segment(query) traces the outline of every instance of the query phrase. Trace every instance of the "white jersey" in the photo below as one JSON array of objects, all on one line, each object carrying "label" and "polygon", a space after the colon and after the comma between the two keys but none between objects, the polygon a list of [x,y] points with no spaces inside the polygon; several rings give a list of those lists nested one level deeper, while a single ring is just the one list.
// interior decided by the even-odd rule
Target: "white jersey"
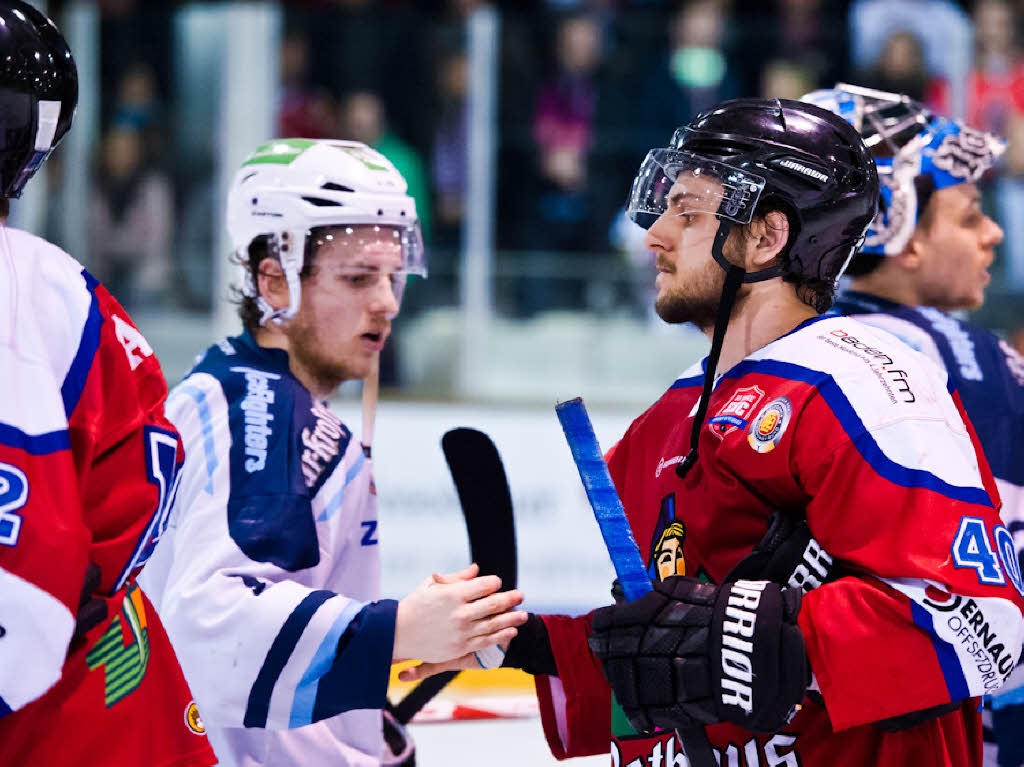
[{"label": "white jersey", "polygon": [[165,623],[217,755],[223,765],[378,765],[383,749],[382,716],[391,664],[397,602],[378,599],[380,574],[376,501],[369,460],[356,440],[324,402],[316,401],[289,371],[287,353],[258,346],[249,333],[214,344],[168,399],[167,415],[181,433],[187,452],[169,526],[141,581]]}]

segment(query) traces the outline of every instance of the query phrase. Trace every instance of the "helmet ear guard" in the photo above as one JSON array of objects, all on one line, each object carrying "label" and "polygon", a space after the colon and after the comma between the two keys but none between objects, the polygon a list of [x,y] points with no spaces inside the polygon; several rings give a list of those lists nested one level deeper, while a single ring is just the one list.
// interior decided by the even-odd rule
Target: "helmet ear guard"
[{"label": "helmet ear guard", "polygon": [[0,198],[19,197],[24,187],[70,128],[77,104],[78,86],[76,65],[66,42],[51,20],[32,6],[18,0],[4,0],[0,5],[0,129],[4,136],[4,144],[0,151]]}]

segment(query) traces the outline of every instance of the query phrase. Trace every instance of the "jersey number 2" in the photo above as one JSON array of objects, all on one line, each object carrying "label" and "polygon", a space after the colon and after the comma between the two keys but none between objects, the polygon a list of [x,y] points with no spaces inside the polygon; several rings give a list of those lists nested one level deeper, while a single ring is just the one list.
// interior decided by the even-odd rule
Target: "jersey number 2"
[{"label": "jersey number 2", "polygon": [[9,464],[0,463],[0,544],[15,547],[19,539],[22,517],[16,512],[26,504],[28,496],[28,482],[24,473],[19,469]]}]

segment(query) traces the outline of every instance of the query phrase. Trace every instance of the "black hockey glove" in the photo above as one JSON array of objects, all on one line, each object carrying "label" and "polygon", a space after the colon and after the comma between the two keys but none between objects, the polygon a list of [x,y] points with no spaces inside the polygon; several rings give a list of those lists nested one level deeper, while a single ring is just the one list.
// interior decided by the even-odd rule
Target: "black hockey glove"
[{"label": "black hockey glove", "polygon": [[728,583],[720,587],[683,576],[674,576],[654,585],[654,590],[639,600],[598,609],[593,616],[590,648],[599,659],[617,699],[635,729],[645,733],[657,728],[687,728],[729,721],[755,732],[775,732],[786,724],[810,683],[810,670],[797,620],[802,592],[765,581]]},{"label": "black hockey glove", "polygon": [[530,613],[526,622],[518,627],[517,634],[509,643],[501,667],[520,669],[534,675],[558,676],[557,668],[546,627],[540,616]]},{"label": "black hockey glove", "polygon": [[846,575],[845,570],[814,540],[804,517],[789,513],[774,512],[770,518],[768,530],[765,535],[754,547],[729,573],[724,580],[730,582],[741,580],[769,580],[784,587],[798,588],[805,592]]}]

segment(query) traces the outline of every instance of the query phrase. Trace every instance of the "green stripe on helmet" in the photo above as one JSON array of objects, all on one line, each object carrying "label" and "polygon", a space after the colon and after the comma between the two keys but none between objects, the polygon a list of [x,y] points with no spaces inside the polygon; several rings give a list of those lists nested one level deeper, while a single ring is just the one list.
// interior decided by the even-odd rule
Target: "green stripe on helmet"
[{"label": "green stripe on helmet", "polygon": [[259,164],[289,164],[310,147],[317,143],[315,140],[305,139],[279,139],[264,144],[257,148],[242,165],[245,166]]},{"label": "green stripe on helmet", "polygon": [[370,170],[384,171],[389,169],[377,162],[379,155],[369,152],[362,147],[346,146],[337,147],[362,163]]}]

